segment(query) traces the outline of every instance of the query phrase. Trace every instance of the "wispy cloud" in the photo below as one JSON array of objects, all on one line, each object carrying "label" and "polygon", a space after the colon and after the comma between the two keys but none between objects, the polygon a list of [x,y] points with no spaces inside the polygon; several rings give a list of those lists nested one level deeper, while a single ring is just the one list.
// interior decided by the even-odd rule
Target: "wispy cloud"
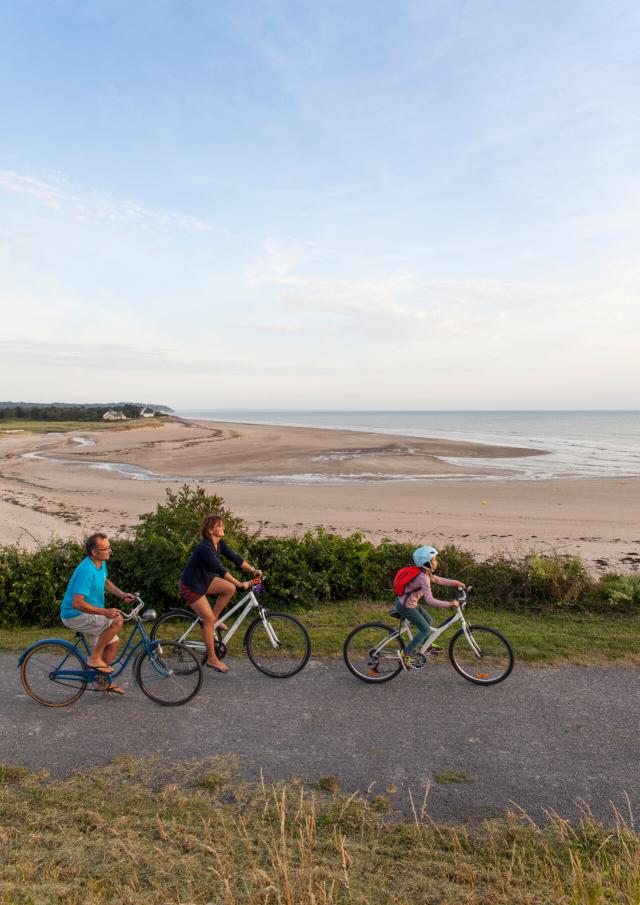
[{"label": "wispy cloud", "polygon": [[259,282],[280,281],[286,279],[290,273],[307,263],[312,259],[317,250],[316,244],[310,241],[289,236],[282,238],[269,237],[265,240],[263,254],[254,264],[249,273],[249,282]]},{"label": "wispy cloud", "polygon": [[132,199],[120,198],[94,191],[82,192],[76,190],[62,179],[44,179],[7,170],[0,170],[0,189],[28,197],[53,210],[82,222],[124,224],[135,226],[145,230],[156,229],[176,230],[190,232],[206,232],[211,226],[203,219],[169,211],[151,209]]},{"label": "wispy cloud", "polygon": [[56,343],[24,341],[0,341],[0,360],[3,366],[19,364],[23,367],[47,369],[70,368],[101,373],[105,371],[145,373],[150,375],[185,374],[219,377],[221,373],[227,375],[251,375],[254,380],[260,375],[305,376],[333,373],[350,374],[352,369],[351,363],[338,360],[318,362],[310,361],[306,363],[256,359],[250,356],[224,359],[213,353],[210,358],[187,357],[185,350],[177,347],[155,348],[145,348],[123,345]]}]

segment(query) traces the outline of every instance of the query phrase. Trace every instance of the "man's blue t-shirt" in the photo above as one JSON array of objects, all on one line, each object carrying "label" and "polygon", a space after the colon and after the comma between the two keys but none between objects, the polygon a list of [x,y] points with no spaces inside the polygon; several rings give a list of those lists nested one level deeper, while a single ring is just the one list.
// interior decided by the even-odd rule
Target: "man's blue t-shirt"
[{"label": "man's blue t-shirt", "polygon": [[96,568],[90,557],[86,557],[76,568],[69,582],[62,602],[60,612],[61,618],[69,619],[83,615],[80,611],[73,608],[72,604],[74,595],[78,594],[83,595],[87,603],[103,609],[105,605],[105,582],[107,578],[107,567],[106,562],[102,562],[100,569]]}]

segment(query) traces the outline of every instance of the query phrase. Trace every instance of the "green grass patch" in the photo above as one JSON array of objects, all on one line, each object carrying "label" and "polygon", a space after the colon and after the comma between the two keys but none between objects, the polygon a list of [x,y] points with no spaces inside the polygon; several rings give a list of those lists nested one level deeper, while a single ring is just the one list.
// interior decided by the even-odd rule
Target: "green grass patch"
[{"label": "green grass patch", "polygon": [[15,434],[19,432],[28,433],[44,433],[78,431],[113,430],[125,430],[142,426],[149,427],[154,427],[166,422],[166,419],[135,418],[124,421],[117,421],[113,422],[101,420],[91,421],[66,421],[24,420],[18,419],[0,421],[0,435],[7,433]]},{"label": "green grass patch", "polygon": [[[507,901],[513,905],[569,905],[609,903],[636,905],[640,898],[640,839],[622,820],[608,829],[587,818],[576,824],[554,817],[541,827],[521,815],[507,814],[468,828],[434,823],[428,818],[394,824],[367,793],[317,792],[303,783],[251,784],[238,782],[224,760],[161,768],[152,762],[121,759],[109,767],[74,776],[66,782],[46,782],[41,775],[22,773],[18,781],[0,787],[0,899],[4,905],[112,905],[187,905],[312,905],[437,905],[483,905]],[[217,782],[197,781],[214,773]]]},{"label": "green grass patch", "polygon": [[[555,615],[551,614],[523,615],[469,606],[466,614],[469,622],[494,627],[503,633],[511,642],[518,663],[533,665],[599,665],[612,664],[640,666],[640,652],[637,640],[640,616],[605,616],[594,614]],[[390,625],[395,622],[388,615],[389,607],[349,601],[339,604],[332,603],[309,610],[294,612],[307,627],[311,636],[313,657],[341,657],[344,640],[352,628],[362,622],[378,620]],[[74,640],[73,634],[60,625],[51,629],[35,626],[0,629],[0,650],[19,653],[29,644],[41,638],[56,637]],[[241,629],[233,638],[229,648],[230,656],[243,656],[242,642],[245,632]],[[453,630],[442,636],[441,643],[446,647]],[[120,634],[124,641],[131,629],[126,626]],[[445,654],[442,662],[448,662]]]},{"label": "green grass patch", "polygon": [[437,784],[474,783],[475,779],[468,773],[464,771],[452,771],[444,771],[435,775],[435,780]]},{"label": "green grass patch", "polygon": [[[595,665],[613,663],[621,665],[640,665],[640,651],[637,641],[640,617],[631,615],[623,616],[604,616],[596,614],[546,614],[524,615],[469,605],[465,614],[469,623],[485,625],[495,628],[504,634],[512,644],[517,662],[535,665]],[[343,643],[349,631],[361,622],[378,621],[394,626],[395,622],[388,614],[390,607],[366,603],[346,602],[298,612],[298,616],[308,628],[312,639],[312,656],[341,657]],[[447,618],[449,611],[432,611],[435,624]],[[455,628],[442,636],[440,643],[446,648]]]}]

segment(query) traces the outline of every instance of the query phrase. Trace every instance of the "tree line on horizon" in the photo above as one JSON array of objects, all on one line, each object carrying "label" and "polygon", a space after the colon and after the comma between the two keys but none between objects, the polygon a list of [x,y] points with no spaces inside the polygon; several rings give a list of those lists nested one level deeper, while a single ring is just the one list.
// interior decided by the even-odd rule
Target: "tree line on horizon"
[{"label": "tree line on horizon", "polygon": [[139,416],[142,406],[128,403],[115,406],[101,405],[45,405],[29,404],[7,405],[0,407],[0,420],[49,421],[95,421],[102,420],[106,412],[115,410],[122,413],[128,418],[135,418]]}]

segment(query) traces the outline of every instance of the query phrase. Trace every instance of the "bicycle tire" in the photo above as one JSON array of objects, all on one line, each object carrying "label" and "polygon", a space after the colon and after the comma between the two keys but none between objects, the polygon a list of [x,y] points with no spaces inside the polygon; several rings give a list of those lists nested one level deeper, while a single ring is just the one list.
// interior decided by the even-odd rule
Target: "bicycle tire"
[{"label": "bicycle tire", "polygon": [[[403,669],[397,652],[404,650],[405,645],[401,637],[397,634],[398,628],[379,622],[362,624],[353,629],[345,640],[343,647],[343,656],[346,666],[354,676],[363,681],[372,684],[380,684],[396,677]],[[386,637],[394,635],[397,637],[389,640],[394,643],[389,655],[382,657],[375,650],[383,643]],[[386,671],[380,672],[381,663],[389,667]],[[378,633],[381,638],[377,640]],[[388,658],[388,664],[384,663]]]},{"label": "bicycle tire", "polygon": [[505,680],[513,670],[514,656],[510,643],[498,630],[482,625],[468,625],[467,629],[482,652],[482,656],[478,657],[469,644],[462,628],[451,639],[449,646],[449,657],[454,668],[463,678],[477,685],[493,685]]},{"label": "bicycle tire", "polygon": [[181,706],[193,699],[200,689],[203,681],[202,668],[194,652],[186,646],[173,641],[163,639],[154,641],[151,656],[146,649],[137,657],[134,666],[134,677],[141,690],[148,698],[162,706]]},{"label": "bicycle tire", "polygon": [[[296,618],[288,614],[273,612],[269,612],[264,616],[272,627],[281,646],[275,648],[264,627],[262,618],[258,617],[248,626],[244,641],[249,659],[256,668],[268,677],[285,678],[291,677],[301,671],[309,660],[311,649],[310,637],[304,625]],[[264,630],[260,634],[259,629]]]},{"label": "bicycle tire", "polygon": [[[207,662],[208,657],[204,643],[201,621],[194,613],[184,609],[176,609],[168,612],[156,619],[151,628],[150,633],[151,640],[169,640],[184,644],[195,653],[199,660],[203,663]],[[226,646],[222,643],[216,629],[214,641],[216,656],[223,660],[227,652]],[[182,641],[181,640],[185,633],[195,622],[199,623],[191,631],[189,637]]]},{"label": "bicycle tire", "polygon": [[[52,641],[44,641],[32,648],[22,661],[20,674],[23,687],[29,696],[39,703],[49,707],[62,707],[67,706],[79,699],[87,687],[87,679],[69,677],[63,680],[52,679],[51,674],[61,667],[71,670],[86,670],[86,664],[78,653],[60,642]],[[63,692],[66,687],[70,692]]]}]

